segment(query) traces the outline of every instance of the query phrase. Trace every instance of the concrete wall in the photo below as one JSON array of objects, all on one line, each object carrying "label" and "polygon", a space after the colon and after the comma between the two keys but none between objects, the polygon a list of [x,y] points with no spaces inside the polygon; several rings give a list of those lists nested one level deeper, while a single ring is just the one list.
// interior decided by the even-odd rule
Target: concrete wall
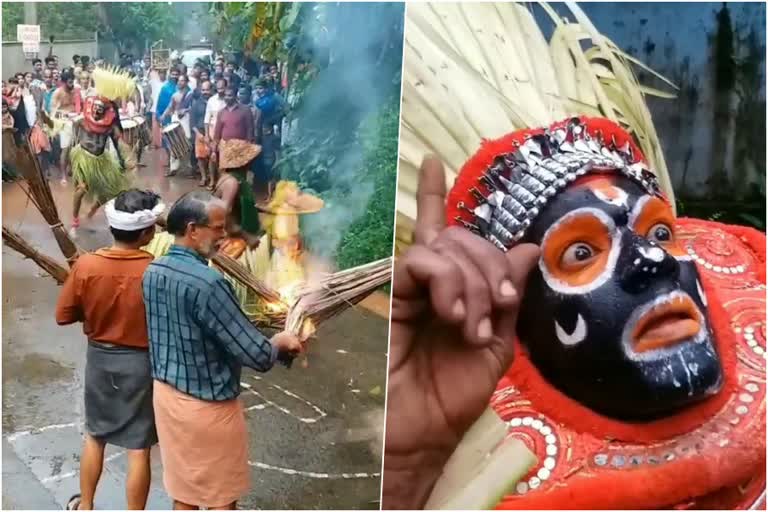
[{"label": "concrete wall", "polygon": [[[723,41],[723,31],[718,32],[717,16],[723,4],[719,2],[670,3],[628,3],[579,3],[598,29],[622,48],[679,85],[680,89],[677,100],[649,98],[648,103],[664,149],[673,184],[678,195],[698,198],[725,197],[736,200],[749,196],[757,184],[765,181],[765,92],[766,7],[764,3],[728,2],[732,33],[730,38],[736,63],[728,74],[734,78],[733,86],[725,90],[716,90],[718,74],[714,48]],[[662,88],[660,82],[639,71],[641,82]],[[754,37],[757,48],[749,48],[749,37]],[[566,9],[558,7],[559,12],[568,16]]]},{"label": "concrete wall", "polygon": [[[98,55],[98,44],[95,39],[87,40],[57,41],[54,45],[53,52],[59,59],[60,67],[70,66],[74,63],[72,59],[74,55],[87,55],[92,57]],[[15,72],[30,70],[32,66],[31,60],[26,60],[22,50],[22,43],[13,41],[15,42],[2,42],[2,77],[6,79]],[[38,57],[44,60],[48,55],[50,45],[41,41],[40,50]]]}]

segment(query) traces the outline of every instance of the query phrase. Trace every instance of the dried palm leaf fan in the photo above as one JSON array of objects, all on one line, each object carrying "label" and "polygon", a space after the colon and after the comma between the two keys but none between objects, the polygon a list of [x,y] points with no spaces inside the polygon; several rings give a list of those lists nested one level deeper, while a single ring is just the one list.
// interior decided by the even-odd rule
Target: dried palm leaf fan
[{"label": "dried palm leaf fan", "polygon": [[[416,194],[419,167],[425,154],[436,154],[445,164],[449,189],[462,166],[479,148],[483,139],[496,139],[519,129],[543,127],[571,116],[584,115],[607,118],[621,125],[635,137],[668,198],[674,197],[658,138],[643,96],[675,97],[668,93],[640,85],[632,69],[632,64],[647,70],[674,88],[672,84],[623,52],[599,32],[575,2],[565,2],[575,23],[562,19],[548,3],[537,4],[556,27],[548,43],[532,13],[533,3],[409,3],[406,18],[397,211],[397,251],[409,246],[416,217]],[[426,508],[461,509],[485,509],[493,507],[535,463],[535,457],[519,440],[507,439],[505,423],[489,408],[465,435],[445,467]]]},{"label": "dried palm leaf fan", "polygon": [[675,198],[660,145],[644,95],[672,98],[674,94],[640,85],[632,69],[633,64],[653,74],[674,89],[673,84],[618,48],[615,44],[599,33],[580,8],[574,2],[565,2],[577,24],[565,21],[548,4],[539,2],[541,7],[556,27],[548,43],[531,12],[532,3],[412,4],[407,9],[400,144],[397,213],[397,246],[400,251],[409,244],[416,215],[415,195],[420,163],[425,154],[433,153],[445,162],[449,188],[462,166],[479,147],[483,139],[495,139],[519,129],[547,126],[556,121],[578,115],[599,116],[617,122],[634,136],[667,197]]}]

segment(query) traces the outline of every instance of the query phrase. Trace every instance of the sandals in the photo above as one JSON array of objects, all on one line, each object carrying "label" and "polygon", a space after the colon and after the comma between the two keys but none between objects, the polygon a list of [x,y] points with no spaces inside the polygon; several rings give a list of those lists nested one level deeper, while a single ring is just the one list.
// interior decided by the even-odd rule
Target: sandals
[{"label": "sandals", "polygon": [[74,494],[68,501],[64,509],[65,510],[79,510],[79,508],[81,501],[81,495],[79,494]]}]

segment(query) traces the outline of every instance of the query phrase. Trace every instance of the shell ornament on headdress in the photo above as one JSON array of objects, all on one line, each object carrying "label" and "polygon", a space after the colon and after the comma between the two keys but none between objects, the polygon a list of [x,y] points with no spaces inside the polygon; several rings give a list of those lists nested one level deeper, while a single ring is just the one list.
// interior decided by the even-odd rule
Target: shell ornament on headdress
[{"label": "shell ornament on headdress", "polygon": [[[518,131],[494,143],[486,144],[463,168],[448,198],[449,223],[462,225],[485,238],[502,250],[507,250],[524,237],[526,230],[549,200],[564,190],[581,176],[603,173],[619,173],[640,185],[650,194],[662,196],[657,178],[647,167],[641,154],[628,134],[617,125],[603,119],[572,118],[546,129]],[[491,158],[491,165],[484,165]],[[502,151],[505,145],[509,151]]]}]

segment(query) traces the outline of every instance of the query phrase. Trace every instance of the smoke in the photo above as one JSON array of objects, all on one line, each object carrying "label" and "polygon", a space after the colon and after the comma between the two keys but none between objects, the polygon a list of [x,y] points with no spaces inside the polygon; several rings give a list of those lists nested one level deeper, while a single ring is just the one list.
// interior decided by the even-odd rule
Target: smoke
[{"label": "smoke", "polygon": [[297,42],[301,52],[311,56],[313,62],[323,62],[321,69],[302,99],[297,113],[299,138],[312,141],[315,147],[309,147],[309,152],[330,152],[327,165],[326,192],[320,192],[327,204],[322,211],[302,219],[302,234],[313,254],[326,257],[334,255],[347,229],[365,214],[375,189],[375,176],[365,168],[366,151],[377,142],[378,133],[366,128],[375,124],[376,116],[391,98],[399,96],[402,56],[403,4],[370,3],[366,4],[318,4],[311,9],[311,19],[303,19],[308,26],[307,35]]}]

